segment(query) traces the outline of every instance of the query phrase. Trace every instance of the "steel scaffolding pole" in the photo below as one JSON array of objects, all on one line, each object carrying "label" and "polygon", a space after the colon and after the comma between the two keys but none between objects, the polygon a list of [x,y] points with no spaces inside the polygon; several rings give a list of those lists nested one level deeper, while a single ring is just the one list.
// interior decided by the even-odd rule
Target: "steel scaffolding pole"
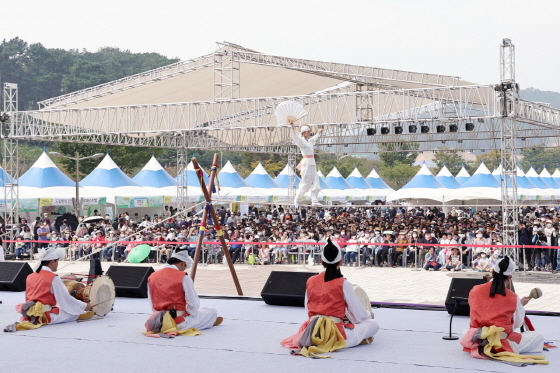
[{"label": "steel scaffolding pole", "polygon": [[188,150],[185,146],[177,149],[177,173],[178,177],[177,184],[177,210],[182,211],[188,208],[188,172],[187,168],[188,164]]},{"label": "steel scaffolding pole", "polygon": [[288,198],[290,203],[294,203],[296,192],[297,187],[296,185],[297,177],[295,172],[296,168],[296,154],[297,148],[296,146],[292,146],[288,155],[288,182],[289,180],[288,187]]},{"label": "steel scaffolding pole", "polygon": [[[517,184],[517,128],[518,124],[515,118],[518,96],[518,87],[515,81],[515,49],[513,44],[510,39],[503,39],[500,49],[500,54],[501,58],[500,65],[501,83],[494,88],[499,92],[497,108],[500,110],[499,115],[501,118],[501,148],[502,176],[501,188],[502,198],[502,213],[503,239],[504,245],[518,245],[518,224],[519,212]],[[518,261],[518,249],[512,249],[508,252]]]},{"label": "steel scaffolding pole", "polygon": [[[19,190],[18,186],[19,172],[19,145],[18,140],[10,137],[15,132],[16,122],[15,117],[18,110],[18,88],[17,84],[11,83],[4,83],[3,88],[3,106],[5,115],[2,116],[2,137],[4,141],[3,158],[5,171],[8,175],[4,181],[4,216],[8,240],[15,240],[16,230],[10,228],[14,224],[18,224],[19,210]],[[7,246],[12,248],[12,245]]]},{"label": "steel scaffolding pole", "polygon": [[217,43],[217,49],[214,55],[214,98],[216,101],[223,100],[240,99],[240,63],[234,56],[229,46],[222,43]]}]

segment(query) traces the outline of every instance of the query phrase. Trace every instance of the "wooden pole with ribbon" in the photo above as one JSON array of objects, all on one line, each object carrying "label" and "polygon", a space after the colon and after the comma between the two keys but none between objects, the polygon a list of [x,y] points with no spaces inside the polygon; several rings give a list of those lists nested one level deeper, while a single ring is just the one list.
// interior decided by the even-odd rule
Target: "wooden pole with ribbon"
[{"label": "wooden pole with ribbon", "polygon": [[212,204],[212,194],[214,187],[214,183],[217,173],[219,154],[216,153],[214,156],[210,174],[209,183],[208,187],[206,187],[202,171],[195,157],[191,159],[204,196],[206,201],[206,205],[203,212],[202,219],[199,230],[199,235],[195,253],[193,266],[190,271],[190,277],[194,281],[199,260],[207,224],[209,213],[211,217],[219,240],[231,273],[238,295],[243,295],[241,287],[231,258],[220,222]]}]

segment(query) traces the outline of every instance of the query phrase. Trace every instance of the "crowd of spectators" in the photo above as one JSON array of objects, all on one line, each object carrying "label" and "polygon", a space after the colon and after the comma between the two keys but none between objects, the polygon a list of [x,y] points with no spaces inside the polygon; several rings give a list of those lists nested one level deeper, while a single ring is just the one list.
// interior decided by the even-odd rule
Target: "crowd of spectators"
[{"label": "crowd of spectators", "polygon": [[[329,238],[344,252],[344,266],[415,266],[429,270],[461,271],[467,268],[478,271],[491,271],[494,261],[503,256],[501,231],[502,220],[501,213],[489,207],[477,211],[473,208],[453,208],[446,214],[439,208],[385,206],[302,208],[296,213],[279,206],[252,207],[248,214],[232,212],[224,207],[217,208],[217,213],[222,225],[228,248],[234,263],[265,264],[280,264],[306,260],[311,264],[320,261],[320,250]],[[57,227],[46,214],[29,224],[24,218],[17,228],[17,241],[14,246],[14,259],[24,258],[39,248],[58,246],[65,248],[67,260],[74,260],[93,253],[108,261],[125,261],[129,252],[140,243],[150,242],[154,250],[148,261],[166,260],[175,247],[188,250],[194,256],[202,214],[176,215],[174,211],[166,208],[163,217],[123,213],[112,221],[108,216],[98,222],[84,224],[84,217],[79,217],[77,227],[73,230],[71,224],[65,220]],[[558,245],[560,210],[556,208],[522,207],[518,229],[519,244],[539,246],[519,251],[519,261],[527,270],[548,271],[560,270],[557,250],[547,248]],[[209,224],[204,233],[203,254],[200,260],[206,263],[219,263],[223,261],[223,253],[213,225]],[[466,245],[482,245],[473,248]],[[39,241],[32,245],[31,240]]]}]

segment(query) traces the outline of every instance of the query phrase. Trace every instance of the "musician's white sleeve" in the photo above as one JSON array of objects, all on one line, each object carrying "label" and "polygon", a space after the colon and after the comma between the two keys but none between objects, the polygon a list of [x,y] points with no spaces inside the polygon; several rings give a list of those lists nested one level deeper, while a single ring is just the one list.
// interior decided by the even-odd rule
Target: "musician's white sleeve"
[{"label": "musician's white sleeve", "polygon": [[194,290],[194,285],[192,279],[187,275],[185,275],[182,282],[187,302],[187,306],[186,311],[192,316],[196,316],[198,313],[200,305],[200,301],[195,289]]},{"label": "musician's white sleeve", "polygon": [[51,286],[51,292],[53,293],[57,303],[57,307],[62,311],[68,314],[78,316],[85,312],[87,304],[75,298],[70,295],[68,290],[62,281],[60,277],[56,276],[53,279]]},{"label": "musician's white sleeve", "polygon": [[513,330],[515,330],[519,328],[523,325],[525,316],[525,311],[524,306],[523,306],[519,297],[517,297],[517,304],[516,309],[513,316],[514,325],[513,326]]},{"label": "musician's white sleeve", "polygon": [[353,286],[348,280],[344,280],[343,286],[343,290],[345,301],[347,305],[348,310],[352,313],[357,323],[367,320],[371,319],[371,313],[366,310],[364,306],[359,300],[354,291]]}]

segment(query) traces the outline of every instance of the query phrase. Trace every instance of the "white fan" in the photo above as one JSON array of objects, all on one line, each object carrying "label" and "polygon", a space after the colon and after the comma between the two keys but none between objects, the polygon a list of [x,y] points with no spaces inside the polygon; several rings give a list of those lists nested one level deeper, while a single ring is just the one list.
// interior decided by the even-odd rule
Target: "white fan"
[{"label": "white fan", "polygon": [[297,102],[293,101],[286,101],[279,104],[276,109],[274,113],[277,119],[278,125],[288,125],[290,120],[294,122],[307,115],[307,113],[301,104]]}]

